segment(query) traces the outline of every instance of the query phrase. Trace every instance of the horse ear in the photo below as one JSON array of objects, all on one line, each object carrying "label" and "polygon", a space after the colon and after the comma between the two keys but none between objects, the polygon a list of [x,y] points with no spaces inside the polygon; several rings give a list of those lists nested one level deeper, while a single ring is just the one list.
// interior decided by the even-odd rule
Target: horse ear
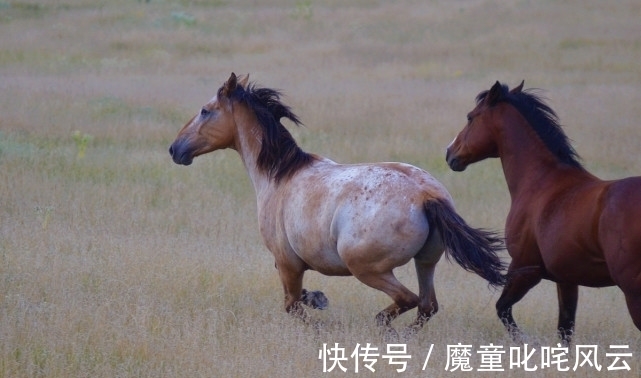
[{"label": "horse ear", "polygon": [[522,80],[522,81],[519,86],[518,86],[514,88],[510,91],[511,93],[516,94],[521,93],[524,85],[524,80]]},{"label": "horse ear", "polygon": [[241,87],[246,88],[249,80],[249,74],[245,74],[247,75],[243,75],[238,78],[238,83]]},{"label": "horse ear", "polygon": [[229,97],[237,87],[237,79],[236,74],[232,72],[229,79],[224,83],[222,88],[221,89],[220,93],[226,97]]},{"label": "horse ear", "polygon": [[496,81],[496,82],[489,91],[486,97],[486,103],[490,106],[492,106],[496,104],[502,97],[502,86],[499,81]]}]

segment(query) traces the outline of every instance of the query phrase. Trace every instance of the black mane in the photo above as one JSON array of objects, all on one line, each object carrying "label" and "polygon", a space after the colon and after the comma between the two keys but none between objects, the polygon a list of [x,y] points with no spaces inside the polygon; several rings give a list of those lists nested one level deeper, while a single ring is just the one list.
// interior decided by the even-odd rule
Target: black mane
[{"label": "black mane", "polygon": [[[521,91],[517,93],[511,93],[506,85],[502,85],[502,92],[497,102],[505,101],[515,107],[527,121],[545,145],[557,158],[561,162],[577,168],[583,169],[579,155],[571,144],[571,140],[567,136],[562,129],[557,115],[553,109],[547,105],[543,99],[535,93],[537,89],[529,89]],[[483,91],[476,98],[477,104],[483,101],[487,96],[490,91]]]},{"label": "black mane", "polygon": [[302,125],[302,123],[289,107],[280,102],[281,92],[277,90],[266,88],[258,88],[253,84],[249,84],[245,90],[239,85],[232,95],[232,99],[245,103],[255,114],[262,129],[262,145],[256,162],[259,169],[266,172],[278,182],[282,179],[291,175],[299,169],[311,163],[313,159],[311,155],[303,151],[296,143],[292,136],[279,120],[283,117],[287,118],[297,125]]}]

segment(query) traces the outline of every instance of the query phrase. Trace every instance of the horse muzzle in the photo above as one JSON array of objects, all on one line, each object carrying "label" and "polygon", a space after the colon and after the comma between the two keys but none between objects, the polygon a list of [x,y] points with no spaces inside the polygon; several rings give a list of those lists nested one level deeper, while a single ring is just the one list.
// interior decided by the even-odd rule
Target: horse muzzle
[{"label": "horse muzzle", "polygon": [[169,148],[169,153],[175,163],[187,166],[193,162],[193,157],[190,149],[186,147],[184,141],[180,141],[176,140]]},{"label": "horse muzzle", "polygon": [[452,153],[450,149],[448,147],[446,154],[446,160],[448,165],[453,171],[460,172],[465,170],[467,166],[467,164],[463,163],[459,157]]}]

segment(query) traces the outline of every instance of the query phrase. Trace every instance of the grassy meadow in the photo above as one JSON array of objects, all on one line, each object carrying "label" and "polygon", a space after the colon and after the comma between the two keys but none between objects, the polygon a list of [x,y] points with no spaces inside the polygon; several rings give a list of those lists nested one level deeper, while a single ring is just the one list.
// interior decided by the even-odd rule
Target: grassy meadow
[{"label": "grassy meadow", "polygon": [[[335,278],[307,272],[304,287],[325,292],[331,302],[328,310],[310,312],[323,326],[307,326],[284,313],[282,291],[272,258],[259,237],[253,188],[235,151],[221,151],[198,158],[191,167],[175,166],[166,150],[179,129],[234,71],[263,86],[279,88],[306,126],[291,130],[303,149],[343,162],[405,161],[427,169],[449,188],[463,217],[473,226],[502,229],[510,202],[498,160],[475,164],[462,173],[451,172],[444,161],[444,149],[464,124],[477,94],[499,80],[515,87],[524,78],[526,87],[542,87],[588,169],[604,179],[641,174],[641,4],[638,0],[598,1],[459,0],[455,1],[175,0],[0,0],[0,377],[308,377],[355,375],[354,359],[342,363],[348,371],[324,373],[318,350],[340,343],[348,357],[356,346],[371,343],[384,355],[386,344],[375,327],[374,316],[391,300],[351,277]],[[570,371],[510,369],[506,352],[501,373],[446,371],[447,345],[464,344],[515,347],[494,312],[498,295],[479,278],[442,259],[435,280],[441,310],[416,337],[404,342],[411,357],[404,373],[380,357],[372,374],[361,363],[359,374],[367,376],[464,377],[494,374],[499,377],[641,377],[641,334],[632,324],[622,294],[617,288],[580,289],[575,342],[580,345],[597,345],[601,372],[585,366],[573,371],[575,352],[570,353]],[[533,346],[556,346],[557,299],[555,285],[544,281],[514,307],[515,316]],[[631,371],[607,371],[609,345],[629,345]],[[417,288],[413,263],[397,270],[398,277],[412,289]],[[414,318],[414,310],[394,323],[399,329]],[[473,352],[471,366],[478,369],[481,356]],[[434,349],[425,371],[423,365],[431,344]]]}]

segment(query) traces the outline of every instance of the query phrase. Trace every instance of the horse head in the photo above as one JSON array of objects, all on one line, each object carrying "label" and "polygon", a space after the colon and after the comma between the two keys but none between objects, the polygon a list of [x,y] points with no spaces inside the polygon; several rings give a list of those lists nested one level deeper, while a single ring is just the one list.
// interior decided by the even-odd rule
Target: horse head
[{"label": "horse head", "polygon": [[200,112],[191,118],[182,128],[168,151],[176,164],[190,165],[195,157],[216,150],[234,147],[236,131],[236,126],[234,117],[233,96],[238,91],[243,91],[247,85],[249,74],[238,78],[233,72],[230,77],[218,90],[216,95],[201,108]]},{"label": "horse head", "polygon": [[475,108],[467,114],[467,124],[459,133],[447,148],[446,160],[451,169],[455,171],[462,171],[466,169],[468,165],[483,160],[487,158],[498,157],[498,149],[497,140],[498,136],[496,115],[494,111],[499,103],[505,101],[508,95],[520,93],[522,90],[524,82],[510,91],[509,92],[507,86],[501,84],[497,81],[490,90],[480,93],[477,97],[477,104]]}]

